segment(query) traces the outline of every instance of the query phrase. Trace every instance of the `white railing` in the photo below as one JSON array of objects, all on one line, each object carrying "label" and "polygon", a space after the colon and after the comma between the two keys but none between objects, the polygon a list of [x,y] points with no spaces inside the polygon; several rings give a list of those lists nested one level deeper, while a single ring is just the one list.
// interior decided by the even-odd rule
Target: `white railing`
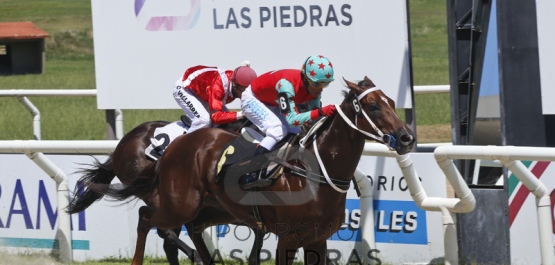
[{"label": "white railing", "polygon": [[551,201],[546,187],[529,169],[519,160],[545,161],[555,161],[555,148],[539,147],[492,146],[441,146],[435,149],[434,154],[437,161],[441,168],[447,167],[451,167],[453,170],[443,171],[447,174],[459,174],[453,164],[452,159],[477,159],[498,160],[513,173],[536,198],[537,215],[539,231],[540,248],[542,264],[555,264],[555,255],[553,251],[554,247],[552,231]]},{"label": "white railing", "polygon": [[[46,140],[42,141],[27,140],[23,141],[0,141],[0,153],[24,153],[53,179],[57,184],[58,216],[59,225],[57,234],[60,245],[61,260],[72,261],[70,220],[69,215],[64,212],[69,203],[69,192],[66,174],[48,159],[43,153],[103,154],[111,153],[116,147],[119,142],[114,140],[94,141],[52,141]],[[459,199],[446,199],[427,198],[418,179],[416,172],[412,166],[412,162],[409,155],[399,156],[381,144],[367,143],[364,149],[364,155],[396,157],[402,170],[412,194],[417,194],[417,205],[427,205],[424,209],[436,209],[433,207],[454,208],[449,205],[456,205]],[[361,192],[361,229],[363,237],[363,248],[367,250],[376,249],[375,241],[372,193],[372,186],[369,180],[363,172],[357,169],[355,177]],[[460,192],[456,187],[456,192],[460,195],[465,205],[467,201],[472,202],[469,198],[474,198],[465,191]],[[456,230],[452,228],[453,235],[446,233],[449,237],[454,239],[456,244]],[[453,185],[457,187],[467,187],[460,185]],[[465,212],[459,209],[458,212]]]},{"label": "white railing", "polygon": [[[457,236],[453,213],[466,213],[472,211],[475,206],[475,200],[471,191],[455,166],[452,159],[477,159],[498,160],[505,166],[511,170],[536,197],[536,201],[539,231],[541,258],[543,264],[554,264],[553,242],[551,234],[552,228],[550,206],[550,198],[546,188],[519,160],[550,161],[555,161],[555,148],[532,147],[494,146],[439,146],[434,153],[437,163],[454,189],[458,198],[450,198],[428,197],[419,180],[410,155],[397,155],[382,144],[366,143],[362,155],[394,157],[397,161],[406,181],[411,195],[417,205],[424,210],[442,212],[444,231],[445,264],[458,264],[458,249]],[[24,153],[49,175],[57,184],[59,223],[59,237],[61,258],[65,260],[71,260],[71,236],[69,216],[63,211],[68,204],[68,191],[66,175],[42,153],[106,154],[113,151],[117,145],[118,141],[0,141],[0,152],[9,153]],[[363,249],[375,249],[374,221],[372,205],[372,186],[364,173],[357,169],[355,177],[361,191],[361,230],[363,241]]]},{"label": "white railing", "polygon": [[[41,140],[41,119],[40,112],[27,97],[30,96],[97,96],[97,89],[34,89],[29,89],[19,90],[11,89],[9,90],[0,90],[0,97],[16,97],[29,111],[33,116],[33,131],[35,140]],[[123,124],[122,111],[116,108],[115,113],[115,135],[116,139],[121,139],[123,136]]]},{"label": "white railing", "polygon": [[[0,90],[0,97],[16,97],[29,111],[33,116],[33,131],[35,140],[41,140],[41,119],[40,112],[27,97],[32,96],[97,96],[97,89],[9,89],[7,90]],[[425,86],[414,86],[414,94],[439,93],[447,93],[451,90],[449,85],[429,85]],[[121,110],[117,109],[115,111],[115,138],[120,140],[123,136],[123,114]]]},{"label": "white railing", "polygon": [[439,93],[449,93],[450,91],[450,86],[448,85],[426,85],[424,86],[415,86],[413,87],[415,95],[416,94],[420,94]]},{"label": "white railing", "polygon": [[[399,155],[395,152],[391,151],[384,144],[366,143],[362,155],[395,157],[405,179],[411,195],[417,206],[424,210],[431,211],[438,211],[442,213],[442,218],[444,230],[444,242],[445,256],[444,260],[445,264],[458,264],[458,240],[456,227],[454,219],[454,213],[467,213],[473,210],[475,206],[475,198],[471,191],[453,163],[441,163],[440,167],[449,181],[458,197],[459,198],[452,198],[428,197],[422,186],[409,154],[403,155]],[[366,228],[362,225],[362,234],[364,239],[365,233],[373,233],[373,224]],[[361,213],[362,211],[362,200],[361,202]],[[367,214],[363,213],[363,216]]]},{"label": "white railing", "polygon": [[[541,257],[542,264],[555,264],[554,245],[552,231],[551,200],[546,186],[519,160],[546,161],[555,161],[555,148],[539,147],[491,146],[453,146],[445,145],[435,148],[434,155],[437,163],[453,187],[458,198],[431,198],[427,196],[418,179],[417,173],[413,168],[410,156],[406,155],[400,156],[390,151],[382,144],[366,144],[362,155],[371,155],[395,157],[406,179],[409,190],[416,204],[422,209],[432,211],[441,211],[443,215],[445,254],[445,264],[458,264],[458,248],[456,228],[452,213],[466,213],[472,211],[475,206],[475,198],[458,170],[455,166],[452,159],[470,159],[477,160],[498,161],[510,170],[536,198],[537,215]],[[371,231],[366,231],[362,226],[362,233],[373,233],[373,225]]]}]

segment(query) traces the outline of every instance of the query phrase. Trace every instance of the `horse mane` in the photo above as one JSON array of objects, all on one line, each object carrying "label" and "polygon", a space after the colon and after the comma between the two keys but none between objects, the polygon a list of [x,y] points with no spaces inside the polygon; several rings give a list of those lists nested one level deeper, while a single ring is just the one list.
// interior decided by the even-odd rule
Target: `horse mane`
[{"label": "horse mane", "polygon": [[342,90],[342,94],[345,98],[349,96],[348,95],[350,94],[350,91],[344,90]]}]

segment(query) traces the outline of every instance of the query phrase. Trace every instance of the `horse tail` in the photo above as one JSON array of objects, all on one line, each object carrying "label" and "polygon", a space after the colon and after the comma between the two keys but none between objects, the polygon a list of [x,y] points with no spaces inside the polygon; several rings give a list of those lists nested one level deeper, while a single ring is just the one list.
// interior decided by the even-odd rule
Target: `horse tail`
[{"label": "horse tail", "polygon": [[158,177],[158,161],[154,162],[146,167],[139,173],[138,177],[133,180],[132,184],[121,188],[114,186],[109,187],[104,193],[109,196],[119,201],[126,201],[129,197],[134,196],[140,199],[146,200],[150,199],[153,195],[158,185],[159,178]]},{"label": "horse tail", "polygon": [[101,185],[108,186],[115,177],[115,173],[112,166],[112,154],[110,154],[107,160],[103,163],[93,157],[95,160],[91,166],[92,167],[82,169],[77,172],[83,174],[83,175],[76,184],[70,203],[66,210],[70,214],[78,213],[86,209],[96,201],[101,199],[105,195],[92,187]]}]

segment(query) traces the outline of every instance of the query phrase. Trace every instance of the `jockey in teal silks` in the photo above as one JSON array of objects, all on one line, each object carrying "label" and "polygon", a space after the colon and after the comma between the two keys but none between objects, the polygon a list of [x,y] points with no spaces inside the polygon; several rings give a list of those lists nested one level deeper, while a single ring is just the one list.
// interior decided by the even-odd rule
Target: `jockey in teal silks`
[{"label": "jockey in teal silks", "polygon": [[[301,125],[309,123],[323,116],[331,116],[335,111],[335,105],[331,104],[324,107],[321,106],[321,93],[334,79],[334,69],[328,58],[320,55],[313,55],[306,59],[300,71],[296,69],[287,69],[271,71],[261,75],[252,81],[250,86],[243,93],[241,97],[241,108],[246,117],[266,135],[257,148],[254,155],[258,156],[270,152],[275,145],[289,133],[299,133]],[[265,165],[259,170],[246,175],[240,181],[243,188],[248,189],[255,187],[262,187],[270,185],[271,181],[266,179]],[[300,112],[295,105],[308,104],[308,111]]]}]

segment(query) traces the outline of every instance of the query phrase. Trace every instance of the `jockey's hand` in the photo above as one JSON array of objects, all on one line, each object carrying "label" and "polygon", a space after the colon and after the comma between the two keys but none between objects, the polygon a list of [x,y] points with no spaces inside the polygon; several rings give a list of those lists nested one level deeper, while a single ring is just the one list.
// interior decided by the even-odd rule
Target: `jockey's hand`
[{"label": "jockey's hand", "polygon": [[328,117],[333,115],[336,111],[336,107],[333,103],[322,108],[322,116],[326,116]]}]

